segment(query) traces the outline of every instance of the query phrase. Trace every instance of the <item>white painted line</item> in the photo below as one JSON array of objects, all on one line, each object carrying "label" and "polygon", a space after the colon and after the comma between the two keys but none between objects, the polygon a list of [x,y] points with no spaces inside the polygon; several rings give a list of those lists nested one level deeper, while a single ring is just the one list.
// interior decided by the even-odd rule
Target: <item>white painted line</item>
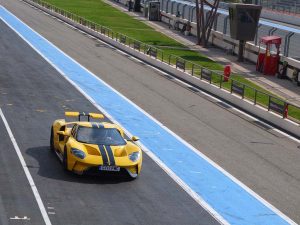
[{"label": "white painted line", "polygon": [[1,108],[0,109],[0,115],[11,140],[12,143],[17,154],[21,164],[31,188],[40,210],[43,218],[46,225],[51,225],[51,223],[46,210],[39,193],[37,188],[31,175],[24,159],[12,132],[6,119]]},{"label": "white painted line", "polygon": [[26,216],[22,217],[14,216],[16,217],[11,217],[10,220],[28,220],[29,222],[30,218]]},{"label": "white painted line", "polygon": [[143,63],[143,61],[142,61],[137,58],[130,55],[129,58],[134,60],[140,63]]},{"label": "white painted line", "polygon": [[[127,53],[119,49],[117,49],[115,50],[123,55],[129,56]],[[106,43],[105,42],[105,44],[106,44]]]},{"label": "white painted line", "polygon": [[[204,159],[234,182],[239,185],[244,189],[251,195],[273,211],[289,223],[295,225],[297,224],[291,219],[284,214],[270,203],[265,200],[247,186],[232,175],[201,152],[194,147],[165,126],[160,122],[119,92],[102,80],[89,70],[80,64],[49,41],[38,33],[28,26],[22,21],[27,27],[59,51],[64,55],[75,63],[82,68],[90,73],[94,77],[113,91],[137,109],[139,110],[163,128],[172,135],[178,140],[184,144],[197,154]],[[219,221],[223,224],[229,224],[226,220],[207,204],[198,194],[194,195],[195,192],[188,187],[176,174],[172,174],[172,171],[162,162],[158,159],[152,158],[153,154],[149,149],[145,148],[146,152],[161,168],[165,170],[169,170],[170,173],[168,173],[188,194],[213,216]],[[89,96],[84,92],[73,82],[58,68],[50,61],[19,33],[5,21],[3,20],[11,29],[15,32],[30,46],[39,54],[51,65],[67,80],[79,91],[97,108],[105,113],[109,119],[117,124],[119,124],[101,107]],[[125,128],[126,133],[132,136]],[[143,149],[146,146],[141,145]]]},{"label": "white painted line", "polygon": [[151,68],[165,75],[169,75],[169,74],[153,66],[149,64],[146,64],[146,66]]},{"label": "white painted line", "polygon": [[233,109],[241,114],[245,115],[246,116],[252,120],[255,121],[260,121],[258,119],[252,116],[247,113],[245,113],[245,112],[238,109],[234,107],[233,107],[230,105]]},{"label": "white painted line", "polygon": [[300,126],[300,125],[293,121],[288,119],[285,119],[286,121],[293,124],[293,125]]},{"label": "white painted line", "polygon": [[[194,87],[181,80],[172,76],[174,79],[176,81],[182,84],[187,87]],[[170,76],[172,75],[166,74]],[[196,87],[196,89],[197,89],[197,88]]]},{"label": "white painted line", "polygon": [[55,215],[57,213],[49,211],[48,214],[51,215]]},{"label": "white painted line", "polygon": [[273,130],[285,136],[285,137],[289,137],[288,138],[293,140],[294,141],[298,143],[300,143],[300,140],[287,134],[284,132],[275,128]]}]

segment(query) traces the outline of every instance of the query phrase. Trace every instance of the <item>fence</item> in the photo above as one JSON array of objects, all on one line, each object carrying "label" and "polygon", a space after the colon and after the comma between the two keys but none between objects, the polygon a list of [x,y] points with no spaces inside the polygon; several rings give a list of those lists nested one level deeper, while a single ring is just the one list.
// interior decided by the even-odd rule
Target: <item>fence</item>
[{"label": "fence", "polygon": [[255,105],[260,105],[268,110],[280,115],[284,118],[287,118],[292,120],[299,124],[300,122],[300,107],[291,104],[275,96],[273,96],[260,90],[254,88],[235,79],[229,78],[228,81],[224,81],[224,75],[217,71],[211,70],[177,56],[169,54],[165,54],[162,50],[157,48],[154,46],[146,44],[106,27],[85,19],[77,15],[64,10],[45,2],[38,0],[22,0],[29,3],[33,2],[51,11],[59,14],[98,33],[110,38],[143,54],[147,54],[149,56],[169,65],[190,75],[196,77],[213,85],[219,88],[226,90],[231,93],[249,101],[250,102]]},{"label": "fence", "polygon": [[257,4],[259,4],[266,8],[273,10],[287,13],[292,14],[300,14],[300,2],[296,0],[255,0],[257,1],[253,1]]}]

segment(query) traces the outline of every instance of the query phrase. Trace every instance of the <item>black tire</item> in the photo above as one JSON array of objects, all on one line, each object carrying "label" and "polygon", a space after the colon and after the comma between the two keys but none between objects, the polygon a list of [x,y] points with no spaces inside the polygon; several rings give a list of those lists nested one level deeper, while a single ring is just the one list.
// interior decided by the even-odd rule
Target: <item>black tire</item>
[{"label": "black tire", "polygon": [[[132,181],[138,178],[139,174],[130,174],[130,172],[128,171],[126,171],[126,178],[128,181]],[[136,172],[138,169],[139,168],[136,168]]]},{"label": "black tire", "polygon": [[63,167],[63,169],[66,171],[68,171],[68,165],[67,154],[67,150],[65,147],[63,157],[63,163],[62,161]]},{"label": "black tire", "polygon": [[50,142],[50,149],[51,151],[55,151],[54,146],[54,137],[53,126],[51,127]]}]

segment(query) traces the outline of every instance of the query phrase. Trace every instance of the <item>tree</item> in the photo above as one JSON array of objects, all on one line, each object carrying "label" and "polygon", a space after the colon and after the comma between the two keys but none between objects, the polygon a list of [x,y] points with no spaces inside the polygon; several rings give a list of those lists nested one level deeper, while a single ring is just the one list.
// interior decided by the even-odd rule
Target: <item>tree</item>
[{"label": "tree", "polygon": [[[210,36],[212,27],[216,18],[217,12],[217,8],[218,10],[220,0],[213,0],[209,2],[206,0],[200,0],[200,9],[199,6],[199,0],[196,0],[196,8],[197,36],[197,44],[201,45],[206,48]],[[206,15],[204,9],[206,9]]]}]

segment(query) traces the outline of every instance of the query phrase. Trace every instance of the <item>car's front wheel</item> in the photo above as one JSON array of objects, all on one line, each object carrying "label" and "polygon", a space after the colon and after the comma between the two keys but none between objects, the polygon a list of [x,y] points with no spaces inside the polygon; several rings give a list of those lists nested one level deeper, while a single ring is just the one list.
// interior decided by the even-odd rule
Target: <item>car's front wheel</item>
[{"label": "car's front wheel", "polygon": [[131,181],[136,179],[138,177],[138,173],[132,173],[128,168],[127,170],[127,179]]},{"label": "car's front wheel", "polygon": [[56,150],[54,148],[54,135],[53,126],[51,127],[50,142],[50,150],[52,151]]},{"label": "car's front wheel", "polygon": [[67,154],[67,150],[65,147],[64,151],[62,165],[63,163],[63,169],[67,171],[68,171],[68,163]]}]

